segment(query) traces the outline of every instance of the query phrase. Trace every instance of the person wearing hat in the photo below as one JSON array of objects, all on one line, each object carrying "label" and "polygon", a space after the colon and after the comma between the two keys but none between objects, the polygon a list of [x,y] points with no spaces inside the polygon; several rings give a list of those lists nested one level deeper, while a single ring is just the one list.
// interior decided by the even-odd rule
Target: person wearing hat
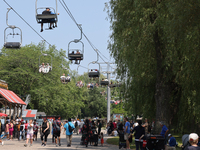
[{"label": "person wearing hat", "polygon": [[[52,29],[52,24],[54,29],[56,26],[57,28],[57,23],[56,25],[55,19],[42,19],[41,28],[41,32],[43,32],[43,23],[50,22],[50,26],[49,29]],[[46,8],[46,10],[41,13],[44,15],[45,15],[56,14],[52,12],[51,13],[50,8]],[[55,22],[55,26],[53,25],[54,23]],[[59,16],[59,13],[58,14]]]},{"label": "person wearing hat", "polygon": [[169,142],[168,150],[176,150],[176,147],[175,149],[177,142],[176,144],[176,139],[171,135],[173,134],[168,134],[168,140],[169,138],[168,144]]},{"label": "person wearing hat", "polygon": [[189,136],[189,144],[190,142],[191,146],[189,146],[185,149],[188,150],[200,150],[200,147],[198,147],[197,143],[198,145],[198,140],[199,138],[197,134],[195,133],[191,133]]}]

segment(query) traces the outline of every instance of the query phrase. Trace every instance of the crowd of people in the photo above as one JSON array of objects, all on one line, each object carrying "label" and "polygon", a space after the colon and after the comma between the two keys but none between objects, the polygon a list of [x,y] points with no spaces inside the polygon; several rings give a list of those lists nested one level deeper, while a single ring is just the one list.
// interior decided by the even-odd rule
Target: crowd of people
[{"label": "crowd of people", "polygon": [[[61,141],[60,137],[62,132],[66,135],[66,139],[67,147],[71,147],[72,143],[72,137],[73,133],[82,134],[81,140],[83,145],[89,146],[87,145],[89,144],[97,147],[98,141],[102,141],[101,142],[102,147],[104,143],[104,134],[102,131],[102,121],[98,120],[95,121],[86,119],[85,121],[76,119],[74,121],[70,118],[62,122],[56,116],[54,120],[49,120],[43,117],[43,121],[39,126],[36,120],[26,120],[26,121],[21,118],[17,117],[15,120],[11,120],[8,118],[4,119],[7,121],[3,124],[0,119],[0,144],[4,145],[5,140],[1,139],[13,140],[13,138],[17,138],[19,141],[23,139],[25,143],[24,145],[26,148],[29,144],[30,148],[34,142],[38,140],[38,134],[40,135],[41,141],[41,146],[47,146],[47,140],[49,135],[52,134],[52,143],[55,143],[55,147],[61,146]],[[123,123],[121,120],[115,121],[109,121],[106,126],[107,134],[111,136],[118,136],[124,138],[125,142],[126,149],[130,149],[130,143],[132,143],[132,138],[134,135],[135,139],[136,150],[143,150],[148,141],[146,141],[148,136],[151,136],[152,124],[151,126],[146,118],[144,123],[141,119],[134,122],[125,117]],[[175,137],[170,133],[168,128],[163,122],[159,122],[162,129],[160,135],[164,140],[165,149],[175,150],[177,143]],[[189,142],[185,144],[183,150],[200,150],[198,146],[199,137],[196,133],[192,133],[187,137]],[[64,129],[64,131],[61,130]]]},{"label": "crowd of people", "polygon": [[70,117],[69,119],[62,122],[61,121],[57,116],[54,120],[49,120],[45,118],[43,118],[43,122],[39,125],[36,121],[31,119],[26,121],[21,118],[17,117],[15,120],[11,120],[8,118],[4,119],[6,120],[5,124],[1,123],[1,119],[0,122],[0,144],[4,146],[5,139],[9,140],[13,140],[13,138],[18,139],[19,141],[23,140],[25,142],[24,145],[25,147],[30,146],[30,147],[35,143],[32,141],[37,141],[38,139],[38,134],[40,135],[41,141],[41,146],[46,146],[47,144],[47,140],[49,135],[52,134],[52,143],[56,143],[55,144],[56,147],[61,146],[61,142],[60,138],[62,131],[66,136],[67,147],[71,147],[72,141],[72,137],[73,133],[79,134],[81,133],[86,136],[88,140],[87,142],[89,141],[93,134],[97,134],[103,138],[103,134],[100,134],[101,132],[102,125],[100,121],[96,122],[87,120],[83,121],[84,120],[72,120]]}]

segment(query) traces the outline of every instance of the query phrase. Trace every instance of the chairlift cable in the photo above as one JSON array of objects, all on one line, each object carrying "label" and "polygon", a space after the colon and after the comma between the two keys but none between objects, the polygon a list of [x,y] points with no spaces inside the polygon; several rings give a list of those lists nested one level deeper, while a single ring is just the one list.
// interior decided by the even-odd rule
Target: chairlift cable
[{"label": "chairlift cable", "polygon": [[[65,8],[63,5],[60,0],[59,0],[62,5],[67,12],[71,18],[75,23],[80,30],[81,30],[80,26],[78,24],[72,14],[68,7],[64,1],[65,0],[62,0],[65,6]],[[102,52],[98,50],[92,43],[85,34],[84,32],[83,34],[84,36],[87,40],[93,49],[98,51],[102,56],[108,60],[110,59],[106,58],[106,56],[105,56],[101,53]]]},{"label": "chairlift cable", "polygon": [[[5,0],[2,0],[11,8],[12,8],[13,11],[27,24],[38,36],[42,38],[42,40],[44,40],[49,46],[53,46],[41,35],[27,22],[14,8]],[[80,30],[81,30],[80,26],[78,24],[72,14],[64,1],[64,0],[63,1],[63,2],[65,5],[65,6],[64,6],[60,0],[59,0],[61,4],[72,19]],[[91,42],[85,34],[83,33],[84,36],[91,46],[95,51],[98,50],[97,51],[101,53],[98,49],[97,49],[96,48]],[[104,59],[99,55],[102,60],[106,63]],[[59,50],[55,49],[56,51],[60,52]],[[81,67],[86,68],[86,67],[81,66]],[[68,8],[69,12],[67,10]],[[66,6],[66,8],[64,7]]]},{"label": "chairlift cable", "polygon": [[51,46],[51,44],[45,40],[45,38],[38,33],[25,19],[18,13],[17,12],[6,0],[4,0],[5,3],[11,8],[12,8],[13,11],[26,23],[35,33],[39,36],[47,43]]},{"label": "chairlift cable", "polygon": [[[81,28],[73,16],[71,12],[66,4],[64,0],[62,0],[63,2],[62,4],[61,0],[59,0],[59,1],[65,10],[74,22],[81,31]],[[82,33],[91,46],[95,51],[97,50],[100,54],[108,60],[110,60],[104,56],[94,45],[93,43],[92,45],[92,43],[83,31]],[[104,59],[100,56],[101,59],[106,63]]]}]

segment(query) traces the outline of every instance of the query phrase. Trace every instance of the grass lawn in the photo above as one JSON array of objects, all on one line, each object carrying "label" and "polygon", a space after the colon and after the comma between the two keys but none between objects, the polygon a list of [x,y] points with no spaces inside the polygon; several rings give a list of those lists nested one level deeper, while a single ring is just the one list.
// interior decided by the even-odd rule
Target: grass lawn
[{"label": "grass lawn", "polygon": [[[119,137],[115,137],[107,139],[107,141],[106,141],[108,144],[117,145],[118,147],[119,143]],[[174,138],[175,136],[177,143],[178,141],[178,148],[177,146],[176,150],[181,150],[182,141],[181,137],[182,139],[182,135],[174,135]],[[134,150],[136,149],[134,141],[134,137],[133,139],[133,143],[132,141],[131,146],[130,148]]]}]

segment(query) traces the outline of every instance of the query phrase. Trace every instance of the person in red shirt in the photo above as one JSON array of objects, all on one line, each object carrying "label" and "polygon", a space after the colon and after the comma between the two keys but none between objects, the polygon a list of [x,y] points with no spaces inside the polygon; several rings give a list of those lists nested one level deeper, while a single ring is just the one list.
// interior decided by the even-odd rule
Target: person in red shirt
[{"label": "person in red shirt", "polygon": [[27,128],[29,123],[28,123],[26,119],[25,128],[25,138],[27,134]]},{"label": "person in red shirt", "polygon": [[114,119],[113,126],[115,130],[117,127],[117,125]]}]

